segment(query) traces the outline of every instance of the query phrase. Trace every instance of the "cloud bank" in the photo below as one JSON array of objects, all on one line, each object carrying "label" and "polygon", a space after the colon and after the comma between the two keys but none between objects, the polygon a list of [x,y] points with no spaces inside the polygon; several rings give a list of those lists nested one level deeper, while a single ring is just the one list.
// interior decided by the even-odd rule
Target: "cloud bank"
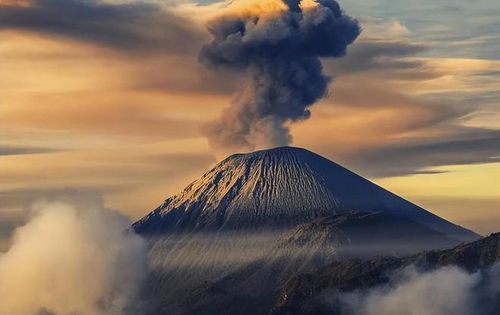
[{"label": "cloud bank", "polygon": [[495,157],[500,154],[500,130],[496,130],[484,128],[463,127],[459,128],[449,128],[452,133],[443,139],[412,139],[412,141],[401,141],[386,145],[382,145],[375,149],[365,149],[361,154],[351,157],[350,162],[354,166],[362,168],[363,165],[371,165],[373,168],[369,174],[374,177],[385,177],[412,174],[425,174],[438,172],[431,170],[426,170],[430,167],[437,167],[443,165],[458,165],[488,163],[496,163]]},{"label": "cloud bank", "polygon": [[472,314],[485,315],[497,314],[500,309],[499,296],[500,298],[500,286],[497,279],[500,275],[500,265],[498,264],[485,271],[469,273],[457,267],[451,266],[427,272],[421,272],[412,266],[395,273],[390,283],[384,286],[374,288],[366,292],[341,295],[341,314],[347,314],[378,315],[376,314],[393,315],[466,315]]},{"label": "cloud bank", "polygon": [[196,26],[194,22],[180,16],[159,3],[143,1],[119,3],[104,2],[97,0],[39,0],[35,1],[25,1],[23,5],[17,2],[0,4],[0,29],[14,29],[32,31],[48,35],[55,35],[94,43],[131,52],[153,52],[167,54],[178,54],[194,50],[204,37],[202,30]]},{"label": "cloud bank", "polygon": [[25,225],[17,229],[10,249],[0,257],[0,295],[2,299],[0,306],[0,313],[16,315],[51,314],[62,315],[73,314],[113,315],[134,313],[131,304],[134,300],[147,271],[146,249],[145,242],[138,236],[126,230],[130,223],[128,219],[119,213],[104,209],[96,204],[83,207],[67,202],[40,202],[35,205],[33,218]]},{"label": "cloud bank", "polygon": [[214,40],[202,48],[199,58],[202,63],[211,68],[227,68],[243,72],[247,80],[245,87],[234,98],[230,107],[226,108],[221,118],[209,125],[206,131],[211,146],[217,150],[245,149],[249,150],[289,144],[292,140],[286,123],[306,119],[310,116],[309,107],[326,94],[330,78],[324,74],[320,58],[344,56],[348,45],[352,43],[361,32],[357,21],[344,14],[337,2],[330,0],[307,1],[277,0],[255,2],[237,1],[228,6],[222,15],[211,22],[208,28]]},{"label": "cloud bank", "polygon": [[[310,148],[370,177],[384,177],[437,172],[430,168],[455,164],[492,163],[499,154],[495,118],[499,98],[496,92],[499,63],[492,60],[448,60],[444,58],[421,58],[435,51],[437,43],[418,40],[408,28],[396,19],[359,17],[363,32],[343,58],[322,58],[323,78],[336,77],[331,97],[324,97],[315,108],[315,116],[306,122],[289,124],[308,117],[310,105],[302,105],[299,95],[305,95],[303,91],[287,93],[286,84],[302,83],[293,79],[264,88],[255,89],[252,84],[283,78],[277,70],[257,81],[251,81],[255,73],[245,59],[255,60],[261,51],[269,61],[267,52],[272,48],[278,53],[288,53],[278,43],[296,43],[287,30],[296,31],[284,17],[292,11],[283,0],[217,2],[210,5],[190,3],[147,1],[50,0],[32,1],[3,1],[0,5],[0,27],[6,56],[11,62],[6,64],[4,83],[14,105],[2,110],[6,123],[16,129],[22,127],[47,129],[56,142],[54,130],[70,130],[89,134],[98,133],[101,139],[119,134],[131,139],[138,136],[150,139],[196,139],[206,145],[199,128],[216,117],[220,107],[232,93],[239,90],[223,117],[208,125],[205,132],[220,155],[235,151],[289,143],[291,133],[295,145]],[[210,32],[201,24],[211,18],[210,30],[222,29],[221,23],[244,23],[245,33],[235,32],[214,41],[205,46],[219,45],[216,56],[223,54],[222,62],[204,59],[209,70],[195,62],[199,49],[210,40]],[[32,154],[34,158],[53,149],[50,143],[34,147],[19,147],[10,135],[0,155]],[[304,15],[316,6],[325,7],[325,2],[304,1],[300,2]],[[37,68],[36,73],[13,81],[20,73]],[[287,97],[296,98],[290,103],[285,102]],[[267,106],[271,100],[280,106]],[[41,117],[39,111],[51,113]],[[484,117],[494,123],[483,123]],[[29,47],[18,43],[30,42]]]}]

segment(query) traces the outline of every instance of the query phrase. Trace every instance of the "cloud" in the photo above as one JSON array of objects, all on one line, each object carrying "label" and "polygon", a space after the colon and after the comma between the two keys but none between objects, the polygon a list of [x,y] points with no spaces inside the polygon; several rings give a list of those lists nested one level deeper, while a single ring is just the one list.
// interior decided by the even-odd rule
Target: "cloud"
[{"label": "cloud", "polygon": [[96,0],[39,0],[31,2],[27,5],[17,5],[9,3],[0,5],[0,29],[10,29],[25,30],[52,36],[56,35],[93,43],[131,52],[137,52],[184,53],[188,51],[195,51],[199,44],[205,36],[203,30],[191,21],[173,12],[166,7],[154,2],[107,3]]},{"label": "cloud", "polygon": [[500,130],[496,130],[480,128],[471,128],[463,127],[443,137],[414,139],[404,139],[395,143],[373,149],[363,150],[351,159],[350,163],[358,167],[364,166],[371,169],[371,176],[385,177],[411,174],[426,173],[428,168],[445,165],[457,165],[483,163],[494,163],[499,161],[493,158],[500,154]]},{"label": "cloud", "polygon": [[0,146],[0,156],[7,155],[17,155],[32,154],[43,153],[52,152],[55,150],[48,148],[31,147],[27,146],[10,146],[2,145],[4,146]]},{"label": "cloud", "polygon": [[145,243],[140,237],[127,230],[131,222],[122,215],[110,210],[103,209],[99,202],[89,202],[80,205],[63,201],[41,201],[34,205],[32,218],[27,224],[17,229],[10,248],[7,252],[0,256],[0,294],[2,298],[0,313],[20,315],[43,314],[93,314],[98,315],[131,314],[138,291],[147,271],[146,248]]},{"label": "cloud", "polygon": [[[412,174],[435,173],[434,167],[448,165],[485,163],[496,162],[492,157],[498,155],[498,126],[495,122],[495,110],[500,99],[496,93],[498,61],[490,60],[423,58],[417,56],[431,53],[436,43],[422,43],[412,38],[405,28],[395,21],[375,19],[384,27],[373,26],[374,20],[362,18],[363,27],[366,31],[349,49],[349,53],[343,58],[325,62],[325,70],[328,74],[335,75],[336,79],[331,88],[333,92],[320,105],[316,106],[311,120],[291,128],[297,145],[307,146],[340,162],[366,176],[375,177],[386,177]],[[325,132],[333,137],[324,137]],[[397,25],[391,28],[385,24]]]},{"label": "cloud", "polygon": [[411,34],[410,30],[400,21],[394,17],[390,18],[386,18],[369,16],[362,16],[358,18],[359,22],[363,25],[363,32],[360,37],[360,41],[371,40],[388,40],[392,41],[396,40],[407,39]]},{"label": "cloud", "polygon": [[354,41],[360,32],[358,22],[344,14],[337,2],[332,0],[312,1],[289,1],[271,0],[256,3],[249,1],[234,1],[208,26],[213,40],[204,46],[200,53],[200,61],[208,67],[215,69],[224,68],[242,72],[248,83],[235,97],[220,119],[208,125],[206,133],[213,149],[229,151],[237,149],[253,150],[251,149],[290,144],[291,138],[286,123],[307,119],[310,115],[309,107],[326,94],[330,78],[323,74],[320,58],[340,57],[345,54],[347,46]]},{"label": "cloud", "polygon": [[[3,175],[3,191],[49,189],[64,187],[100,190],[109,204],[134,217],[144,213],[148,208],[202,173],[212,163],[205,139],[201,138],[200,127],[217,116],[231,94],[243,87],[245,79],[241,72],[229,69],[209,70],[196,62],[199,48],[211,39],[203,24],[208,16],[220,16],[227,3],[210,6],[194,4],[170,7],[151,0],[146,6],[162,8],[153,14],[134,1],[66,1],[99,10],[111,7],[123,13],[131,2],[138,8],[134,22],[126,25],[116,17],[94,23],[90,17],[67,19],[73,26],[67,29],[30,26],[28,20],[19,20],[19,16],[30,13],[39,21],[46,14],[58,15],[55,23],[69,15],[62,14],[66,8],[47,1],[14,1],[2,1],[0,25],[3,57],[0,96],[8,106],[0,106],[2,122],[10,131],[2,130],[7,151],[35,148],[55,148],[58,152],[2,156]],[[343,58],[322,60],[325,75],[337,78],[329,88],[332,92],[313,107],[310,120],[289,124],[294,145],[311,149],[368,176],[386,176],[433,172],[436,165],[456,162],[462,153],[467,161],[488,161],[487,141],[476,135],[468,142],[481,141],[477,153],[468,146],[461,151],[456,147],[440,155],[437,143],[455,142],[468,137],[458,131],[462,125],[491,130],[498,127],[498,83],[500,64],[492,60],[434,58],[436,49],[447,49],[445,56],[460,54],[464,50],[444,47],[450,43],[437,42],[419,37],[422,24],[407,24],[404,16],[394,14],[404,22],[389,18],[358,17],[364,31]],[[106,39],[116,20],[122,36],[131,39],[142,35],[141,26],[151,25],[144,40],[137,38],[137,46]],[[168,35],[162,26],[171,14],[183,25],[178,37]],[[186,151],[206,156],[200,160],[165,156]],[[83,33],[73,29],[81,24],[91,24],[98,32]],[[348,12],[361,15],[374,14],[373,10],[359,12],[360,3],[350,5]],[[397,154],[407,148],[416,154],[400,159]],[[422,17],[427,19],[434,4],[428,3]],[[159,18],[145,19],[148,14],[165,15],[164,22]],[[413,196],[421,191],[421,186],[405,193]],[[18,222],[3,224],[5,232]],[[17,195],[17,204],[24,205],[23,196]],[[410,14],[422,13],[420,4]],[[435,26],[422,20],[424,29]],[[157,154],[161,147],[163,152],[152,159],[149,153]],[[423,148],[425,154],[420,158],[417,148]],[[149,39],[153,36],[158,39],[154,44]],[[474,43],[469,48],[483,48]],[[415,181],[426,181],[422,175]],[[19,2],[25,7],[12,7]],[[3,194],[1,204],[6,204]]]},{"label": "cloud", "polygon": [[[151,139],[155,138],[161,140],[195,138],[200,136],[200,129],[203,122],[193,117],[173,117],[164,112],[182,105],[188,108],[192,106],[189,99],[176,98],[175,96],[157,97],[152,93],[144,102],[144,94],[127,92],[122,93],[95,91],[93,93],[72,91],[72,92],[47,94],[28,96],[29,92],[25,94],[26,100],[20,100],[14,107],[1,110],[5,119],[5,126],[13,127],[36,128],[48,130],[63,130],[103,136],[108,135],[125,135],[138,137],[145,136]],[[32,106],[35,97],[37,101],[37,107]],[[46,115],[40,115],[43,111]],[[57,106],[57,110],[53,109]]]},{"label": "cloud", "polygon": [[30,217],[31,209],[34,203],[41,199],[56,200],[64,201],[68,203],[74,203],[80,205],[92,205],[99,204],[103,202],[100,194],[96,191],[80,189],[79,190],[71,189],[18,189],[8,190],[4,188],[0,193],[0,214],[0,252],[8,250],[10,241],[16,228],[20,227],[28,221]]},{"label": "cloud", "polygon": [[405,69],[417,70],[425,64],[421,61],[413,60],[405,60],[404,58],[416,55],[429,49],[425,44],[413,43],[406,41],[371,41],[365,40],[353,44],[345,58],[332,61],[327,64],[332,68],[331,71],[339,75],[346,74],[350,74],[361,71],[382,70],[407,70]]},{"label": "cloud", "polygon": [[419,271],[414,267],[408,267],[392,275],[389,284],[373,288],[366,291],[340,295],[342,314],[351,314],[374,315],[378,314],[393,315],[467,315],[471,314],[486,315],[493,315],[499,308],[498,298],[500,293],[500,287],[497,282],[500,269],[498,264],[482,272],[469,273],[457,267],[444,267],[440,269],[424,272]]},{"label": "cloud", "polygon": [[[333,60],[322,60],[326,76],[333,76],[337,78],[331,87],[332,93],[316,106],[311,119],[300,124],[307,127],[307,136],[301,126],[291,125],[294,144],[307,147],[320,152],[370,176],[387,176],[429,172],[427,168],[436,166],[438,159],[434,157],[426,164],[423,158],[414,164],[410,155],[406,164],[390,153],[406,147],[418,147],[431,142],[449,142],[461,137],[456,131],[468,116],[477,120],[492,119],[498,102],[494,87],[497,65],[486,61],[415,58],[434,49],[433,43],[422,43],[414,40],[406,27],[396,20],[364,17],[360,19],[364,29],[361,39],[351,45],[346,56]],[[199,131],[208,121],[214,119],[220,104],[226,101],[230,94],[244,87],[245,77],[233,69],[203,70],[195,61],[195,51],[208,36],[202,37],[191,52],[159,55],[139,59],[132,56],[122,56],[81,45],[75,52],[75,44],[63,41],[52,41],[31,35],[25,38],[37,45],[30,52],[18,42],[18,36],[12,35],[6,44],[6,56],[15,61],[6,66],[6,78],[16,77],[16,73],[36,68],[43,70],[20,80],[6,80],[4,84],[10,91],[5,98],[16,105],[3,108],[2,114],[6,125],[97,134],[102,139],[108,136],[122,136],[152,139],[195,139],[203,134]],[[178,8],[166,11],[186,18],[193,26],[195,17],[223,15],[227,6],[220,4],[214,7],[196,6],[185,12]],[[289,136],[274,138],[265,136],[267,132],[274,133],[267,118],[263,123],[256,124],[256,132],[235,136],[253,139],[265,146],[270,143],[289,141]],[[463,160],[489,161],[487,155],[479,156],[484,150],[467,153],[478,157]],[[443,152],[440,163],[450,163],[457,158]],[[316,137],[318,133],[324,135],[324,130],[329,130],[331,137]],[[53,58],[55,51],[64,57]],[[280,130],[286,133],[289,123]],[[71,58],[79,59],[78,66]],[[365,153],[374,159],[363,158]],[[342,132],[342,137],[332,136]]]},{"label": "cloud", "polygon": [[[10,209],[25,209],[34,201],[41,198],[52,198],[77,195],[79,199],[90,199],[102,196],[108,205],[133,218],[140,217],[169,195],[177,192],[212,166],[215,161],[206,144],[203,138],[192,141],[170,141],[145,143],[144,139],[139,139],[137,143],[113,144],[106,144],[101,147],[91,146],[87,149],[70,149],[48,154],[16,156],[2,156],[3,171],[0,195],[0,214]],[[19,217],[25,217],[25,213],[19,213]]]},{"label": "cloud", "polygon": [[[453,218],[453,222],[461,226],[465,226],[478,233],[483,235],[487,235],[491,233],[498,232],[499,228],[500,216],[498,209],[500,202],[500,197],[485,197],[458,196],[454,197],[412,197],[413,201],[426,209],[433,209],[435,214],[445,218]],[[470,182],[470,175],[467,180]]]}]

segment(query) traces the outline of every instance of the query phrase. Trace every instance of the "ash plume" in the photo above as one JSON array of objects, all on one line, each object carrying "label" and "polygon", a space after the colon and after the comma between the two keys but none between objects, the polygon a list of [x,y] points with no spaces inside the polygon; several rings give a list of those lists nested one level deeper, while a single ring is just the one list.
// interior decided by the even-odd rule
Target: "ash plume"
[{"label": "ash plume", "polygon": [[244,88],[236,94],[230,106],[225,109],[221,117],[207,126],[206,133],[212,148],[218,150],[245,149],[249,150],[289,144],[291,139],[287,123],[309,118],[310,114],[309,107],[326,94],[331,78],[323,73],[320,58],[341,57],[346,53],[346,47],[355,40],[361,31],[357,21],[344,14],[337,2],[333,0],[275,0],[255,1],[242,0],[234,1],[224,9],[223,13],[209,24],[209,31],[214,39],[203,47],[199,56],[201,63],[212,69],[223,68],[241,71],[247,80]]}]

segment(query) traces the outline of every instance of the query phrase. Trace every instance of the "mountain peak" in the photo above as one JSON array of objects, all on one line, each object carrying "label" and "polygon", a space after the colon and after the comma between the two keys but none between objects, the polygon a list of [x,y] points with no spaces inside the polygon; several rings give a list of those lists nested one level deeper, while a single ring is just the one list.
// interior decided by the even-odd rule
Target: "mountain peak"
[{"label": "mountain peak", "polygon": [[169,198],[159,207],[135,224],[134,228],[139,232],[147,234],[209,230],[213,231],[251,229],[286,229],[319,218],[355,210],[385,212],[407,218],[461,241],[478,237],[473,233],[444,220],[401,198],[331,161],[305,149],[293,147],[279,147],[243,154],[231,155],[184,189],[181,193]]},{"label": "mountain peak", "polygon": [[283,147],[278,147],[246,153],[238,153],[231,155],[219,163],[219,165],[236,161],[241,163],[243,161],[248,163],[265,161],[267,163],[274,163],[285,167],[287,162],[306,163],[314,162],[316,163],[321,161],[330,163],[331,164],[337,164],[315,153],[304,148],[289,146],[281,146]]},{"label": "mountain peak", "polygon": [[300,156],[309,155],[320,156],[304,148],[295,147],[291,146],[280,146],[282,147],[277,147],[255,151],[247,153],[236,153],[229,156],[226,160],[241,158],[254,159],[260,159],[268,157],[277,156],[282,157],[285,155],[289,155]]}]

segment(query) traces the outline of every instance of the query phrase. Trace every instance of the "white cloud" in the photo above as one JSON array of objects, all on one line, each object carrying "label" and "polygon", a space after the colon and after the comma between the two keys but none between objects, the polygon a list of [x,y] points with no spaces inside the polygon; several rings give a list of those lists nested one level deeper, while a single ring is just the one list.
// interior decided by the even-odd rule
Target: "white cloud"
[{"label": "white cloud", "polygon": [[43,313],[62,315],[71,314],[83,314],[102,315],[125,314],[130,302],[134,300],[147,270],[146,249],[144,241],[138,236],[126,230],[130,223],[123,215],[96,205],[79,206],[73,203],[63,202],[39,202],[34,207],[34,215],[28,223],[16,230],[12,245],[8,251],[0,257],[0,295],[2,299],[0,306],[0,314],[29,315]]},{"label": "white cloud", "polygon": [[340,297],[342,313],[349,314],[375,315],[379,314],[390,315],[453,315],[492,314],[491,310],[496,307],[496,298],[500,292],[500,287],[495,280],[499,275],[499,264],[484,272],[469,273],[455,266],[445,267],[427,272],[421,272],[412,266],[394,274],[389,284],[371,289],[365,292],[359,292],[344,294]]}]

